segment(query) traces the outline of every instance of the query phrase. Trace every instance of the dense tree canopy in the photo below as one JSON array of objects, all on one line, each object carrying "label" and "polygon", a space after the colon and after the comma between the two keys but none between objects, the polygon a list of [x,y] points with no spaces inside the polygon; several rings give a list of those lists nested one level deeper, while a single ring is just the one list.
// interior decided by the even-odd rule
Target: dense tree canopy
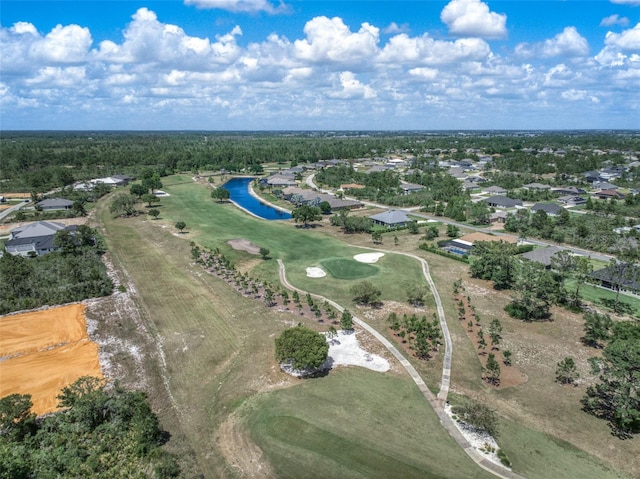
[{"label": "dense tree canopy", "polygon": [[593,358],[592,363],[595,372],[599,373],[599,382],[589,387],[582,401],[584,409],[595,416],[608,420],[613,432],[623,438],[640,432],[640,323],[628,321],[614,324],[610,340],[604,349],[602,358]]},{"label": "dense tree canopy", "polygon": [[143,392],[127,391],[117,386],[107,390],[98,378],[84,377],[64,389],[59,397],[61,407],[66,408],[55,414],[47,416],[36,422],[33,414],[29,412],[31,405],[30,396],[16,394],[0,399],[0,479],[17,479],[69,477],[88,477],[109,479],[119,477],[144,479],[178,477],[179,469],[173,456],[160,448],[166,437]]},{"label": "dense tree canopy", "polygon": [[275,351],[276,359],[282,363],[289,363],[295,369],[311,370],[319,367],[324,363],[327,358],[329,347],[328,343],[323,335],[301,325],[287,329],[275,340]]}]

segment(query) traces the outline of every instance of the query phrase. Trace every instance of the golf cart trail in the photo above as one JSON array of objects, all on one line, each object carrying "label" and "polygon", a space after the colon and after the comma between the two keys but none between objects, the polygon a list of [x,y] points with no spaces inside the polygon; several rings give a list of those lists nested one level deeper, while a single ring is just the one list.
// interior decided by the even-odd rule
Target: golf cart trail
[{"label": "golf cart trail", "polygon": [[[364,247],[365,249],[392,254],[402,254],[418,260],[422,264],[423,273],[435,299],[440,323],[445,341],[445,355],[440,390],[437,396],[432,393],[417,371],[404,355],[385,337],[363,320],[353,315],[353,321],[374,336],[400,363],[415,383],[439,418],[441,424],[453,439],[478,466],[499,478],[508,479],[526,479],[507,468],[493,462],[482,456],[462,434],[444,409],[449,388],[452,352],[452,344],[441,301],[429,271],[428,263],[420,257],[410,254]],[[328,298],[302,290],[290,284],[286,278],[285,266],[281,259],[278,259],[280,281],[287,288],[302,294],[308,294],[322,301],[326,301],[341,313],[345,308]]]}]

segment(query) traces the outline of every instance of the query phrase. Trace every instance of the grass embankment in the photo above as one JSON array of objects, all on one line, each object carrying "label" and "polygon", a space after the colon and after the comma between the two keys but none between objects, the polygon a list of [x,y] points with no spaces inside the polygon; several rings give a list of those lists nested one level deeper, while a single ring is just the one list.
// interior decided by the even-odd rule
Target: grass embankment
[{"label": "grass embankment", "polygon": [[476,478],[492,476],[476,466],[453,441],[439,424],[437,418],[422,395],[409,379],[354,368],[334,371],[325,377],[301,382],[297,387],[273,392],[258,398],[251,404],[249,420],[252,436],[268,457],[279,477],[302,478]]}]

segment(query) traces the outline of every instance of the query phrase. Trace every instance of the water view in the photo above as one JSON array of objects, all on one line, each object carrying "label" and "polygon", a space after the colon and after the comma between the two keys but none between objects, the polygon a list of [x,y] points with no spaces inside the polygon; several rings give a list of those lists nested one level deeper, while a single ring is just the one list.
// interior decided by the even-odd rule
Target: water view
[{"label": "water view", "polygon": [[249,185],[254,178],[245,178],[234,178],[230,180],[223,185],[230,193],[230,200],[240,207],[253,214],[261,218],[269,220],[284,220],[292,218],[290,214],[263,203],[249,193]]}]

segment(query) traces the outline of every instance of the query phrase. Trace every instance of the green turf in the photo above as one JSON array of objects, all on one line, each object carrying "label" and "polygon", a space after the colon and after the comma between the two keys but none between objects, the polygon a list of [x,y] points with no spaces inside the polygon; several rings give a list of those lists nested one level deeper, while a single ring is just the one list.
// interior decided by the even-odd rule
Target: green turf
[{"label": "green turf", "polygon": [[[322,278],[308,278],[305,268],[320,264],[324,260],[334,258],[349,258],[368,251],[352,246],[323,234],[321,224],[314,228],[299,228],[289,221],[271,221],[261,220],[247,214],[231,204],[220,204],[210,199],[210,191],[202,185],[187,181],[182,177],[174,176],[166,179],[164,190],[172,195],[161,199],[161,219],[172,225],[178,221],[184,221],[187,225],[188,238],[206,247],[219,249],[235,264],[254,257],[245,252],[232,250],[225,242],[237,238],[246,238],[259,246],[269,249],[272,260],[262,262],[253,268],[254,274],[274,282],[278,283],[277,258],[282,259],[287,269],[287,277],[294,285],[311,292],[328,296],[346,306],[352,305],[349,291],[354,279],[343,279],[329,275]],[[356,264],[377,269],[377,274],[367,278],[382,291],[382,300],[406,298],[406,283],[424,281],[419,264],[410,258],[398,255],[386,255],[374,265]]]},{"label": "green turf", "polygon": [[379,271],[378,267],[351,259],[337,258],[329,258],[321,261],[322,267],[335,278],[342,279],[360,279],[376,275]]},{"label": "green turf", "polygon": [[[589,284],[584,284],[580,286],[580,297],[584,300],[601,306],[605,300],[611,303],[615,302],[616,292]],[[629,295],[622,293],[619,296],[619,302],[623,304],[623,309],[630,312],[636,317],[640,317],[640,300]],[[566,288],[569,292],[575,292],[577,281],[570,279],[565,282]]]},{"label": "green turf", "polygon": [[439,424],[437,417],[415,385],[408,379],[378,373],[359,368],[332,370],[328,376],[305,381],[294,387],[262,395],[247,408],[247,421],[253,438],[267,456],[279,477],[288,478],[479,478],[492,476],[476,466],[453,441]]},{"label": "green turf", "polygon": [[511,461],[514,469],[529,479],[614,479],[629,478],[607,467],[595,457],[590,455],[566,442],[510,421],[501,421],[500,426],[501,433],[499,442]]}]

